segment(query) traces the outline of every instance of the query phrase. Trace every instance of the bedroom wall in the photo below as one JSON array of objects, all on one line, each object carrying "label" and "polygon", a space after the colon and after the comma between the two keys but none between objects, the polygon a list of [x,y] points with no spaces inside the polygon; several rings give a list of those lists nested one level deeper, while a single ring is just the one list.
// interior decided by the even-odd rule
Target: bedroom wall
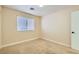
[{"label": "bedroom wall", "polygon": [[42,17],[42,38],[52,41],[56,42],[63,45],[70,47],[71,45],[71,18],[70,20],[71,16],[70,17],[71,13],[71,12],[79,10],[79,6],[73,6],[73,7],[66,9],[61,10],[54,13],[52,13],[48,15]]},{"label": "bedroom wall", "polygon": [[2,37],[1,33],[2,34],[1,28],[2,22],[1,24],[2,16],[1,18],[2,14],[2,9],[0,5],[0,48],[1,46],[1,41]]},{"label": "bedroom wall", "polygon": [[[34,16],[27,13],[25,13],[15,10],[4,7],[3,8],[3,27],[2,25],[3,29],[2,27],[3,31],[3,34],[2,45],[4,45],[17,42],[25,40],[34,39],[32,38],[37,38],[38,36],[38,39],[41,35],[40,36],[41,32],[41,26],[40,28],[41,17],[37,16]],[[23,16],[33,18],[35,21],[35,31],[30,31],[22,32],[18,32],[16,29],[16,17],[18,16]]]}]

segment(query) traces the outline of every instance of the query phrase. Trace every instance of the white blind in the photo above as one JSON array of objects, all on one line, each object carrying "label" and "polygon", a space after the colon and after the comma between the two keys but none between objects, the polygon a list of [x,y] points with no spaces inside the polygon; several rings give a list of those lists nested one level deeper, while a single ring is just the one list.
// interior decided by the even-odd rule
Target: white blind
[{"label": "white blind", "polygon": [[35,26],[34,25],[35,21],[34,23],[34,19],[32,19],[20,16],[17,16],[17,31],[25,31],[32,30],[33,31]]}]

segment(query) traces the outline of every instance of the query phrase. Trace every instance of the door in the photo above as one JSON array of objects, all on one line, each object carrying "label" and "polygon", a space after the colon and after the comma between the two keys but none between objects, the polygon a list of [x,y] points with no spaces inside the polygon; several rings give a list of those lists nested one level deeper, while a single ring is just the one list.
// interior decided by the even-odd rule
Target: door
[{"label": "door", "polygon": [[72,36],[71,41],[71,47],[74,49],[79,50],[79,11],[74,11],[76,12],[72,12],[71,15],[71,29],[72,33],[70,34],[72,34],[71,38]]}]

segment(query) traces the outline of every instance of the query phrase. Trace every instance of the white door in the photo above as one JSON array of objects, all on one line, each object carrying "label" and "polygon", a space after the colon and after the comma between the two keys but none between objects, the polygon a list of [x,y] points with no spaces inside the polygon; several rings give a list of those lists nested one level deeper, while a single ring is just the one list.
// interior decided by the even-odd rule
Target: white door
[{"label": "white door", "polygon": [[71,25],[72,23],[71,28],[72,33],[70,34],[72,34],[71,38],[72,36],[71,41],[71,47],[74,49],[79,50],[79,11],[74,11],[76,12],[72,12],[71,15]]}]

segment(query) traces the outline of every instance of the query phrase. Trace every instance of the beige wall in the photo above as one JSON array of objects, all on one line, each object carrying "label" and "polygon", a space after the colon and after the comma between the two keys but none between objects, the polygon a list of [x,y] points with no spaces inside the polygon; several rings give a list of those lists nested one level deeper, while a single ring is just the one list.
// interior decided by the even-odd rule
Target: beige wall
[{"label": "beige wall", "polygon": [[70,26],[71,22],[70,15],[72,11],[74,11],[79,10],[79,6],[74,6],[74,7],[66,9],[64,9],[60,11],[53,13],[50,14],[43,17],[42,20],[42,37],[47,39],[50,40],[57,42],[66,46],[69,46],[70,48],[71,42],[71,27]]},{"label": "beige wall", "polygon": [[[71,39],[70,35],[71,37],[70,22],[71,22],[70,18],[70,14],[72,11],[79,10],[79,6],[75,7],[73,7],[68,9],[64,9],[60,11],[53,13],[50,14],[43,17],[42,18],[42,26],[41,23],[41,17],[35,16],[28,14],[26,14],[22,12],[14,10],[8,8],[4,8],[3,6],[2,10],[3,12],[2,17],[3,17],[1,22],[1,13],[0,16],[0,21],[2,24],[2,28],[1,25],[0,23],[0,29],[1,27],[3,32],[2,33],[3,34],[2,36],[2,40],[1,40],[0,41],[1,41],[3,45],[4,45],[20,41],[27,40],[38,37],[41,37],[41,33],[42,35],[42,37],[48,38],[48,39],[53,40],[57,42],[61,43],[65,45],[70,46]],[[30,31],[24,32],[17,32],[16,29],[16,17],[18,16],[22,16],[34,18],[35,22],[35,31],[34,32]],[[1,33],[0,32],[0,40],[1,39]],[[41,32],[41,27],[42,28],[42,34]],[[1,28],[0,30],[0,31],[1,32]],[[1,8],[0,10],[1,12]]]},{"label": "beige wall", "polygon": [[[26,14],[22,12],[14,10],[8,8],[4,8],[3,6],[3,20],[2,18],[3,22],[3,27],[2,25],[3,29],[2,27],[3,31],[3,35],[2,44],[4,45],[12,43],[21,41],[26,40],[32,39],[33,38],[40,37],[41,32],[40,27],[40,23],[41,21],[39,16],[35,16],[28,14]],[[30,17],[34,19],[35,21],[35,31],[30,31],[22,32],[18,32],[16,29],[16,18],[17,16],[21,16]]]},{"label": "beige wall", "polygon": [[2,35],[1,28],[1,22],[2,16],[1,18],[2,14],[2,9],[0,5],[0,48],[1,46],[1,38],[2,40],[1,33]]}]

